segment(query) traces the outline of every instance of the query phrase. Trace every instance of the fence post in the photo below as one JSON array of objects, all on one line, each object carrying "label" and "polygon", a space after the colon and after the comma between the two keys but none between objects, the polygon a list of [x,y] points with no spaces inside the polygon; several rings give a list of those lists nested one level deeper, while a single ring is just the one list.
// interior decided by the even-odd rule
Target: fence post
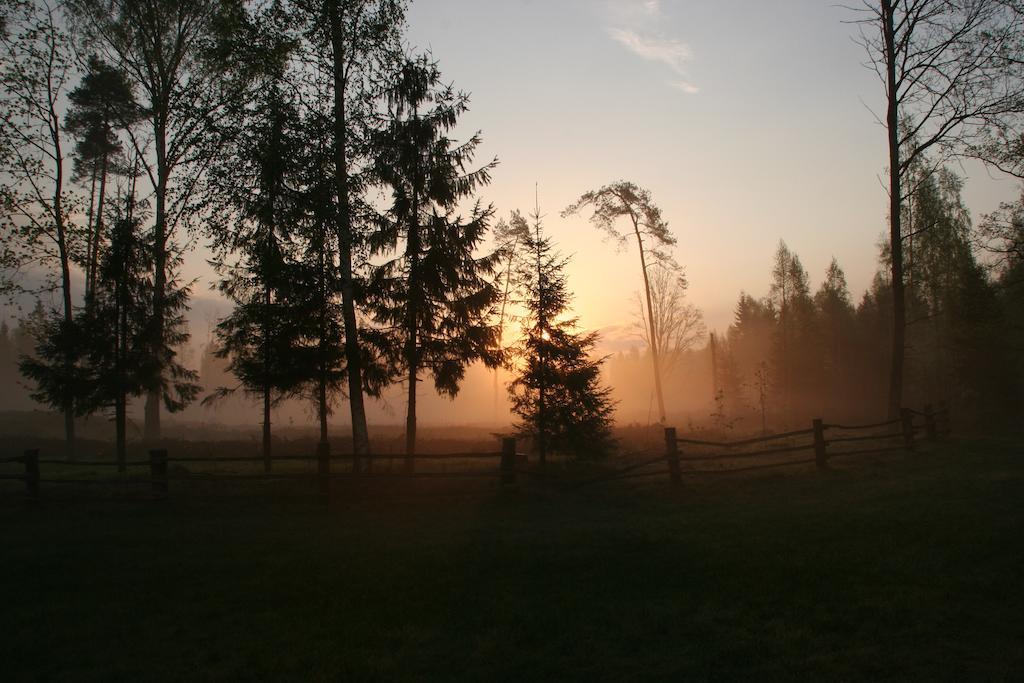
[{"label": "fence post", "polygon": [[516,480],[515,464],[516,450],[516,439],[513,437],[506,437],[502,439],[501,464],[501,476],[503,485],[514,484]]},{"label": "fence post", "polygon": [[825,428],[822,419],[816,418],[812,420],[814,445],[816,467],[823,470],[827,464],[827,443],[825,439]]},{"label": "fence post", "polygon": [[681,484],[681,474],[679,461],[678,444],[675,427],[665,427],[666,457],[669,467],[672,486],[677,486]]},{"label": "fence post", "polygon": [[324,502],[329,501],[331,485],[330,478],[330,449],[329,442],[325,441],[319,441],[317,445],[317,467],[319,486],[319,494]]},{"label": "fence post", "polygon": [[937,437],[936,418],[932,404],[929,403],[924,406],[926,436],[930,441],[934,441]]},{"label": "fence post", "polygon": [[149,451],[152,492],[158,495],[166,496],[168,492],[168,482],[167,453],[167,449],[154,449]]},{"label": "fence post", "polygon": [[24,452],[23,459],[25,467],[25,480],[27,492],[30,499],[34,500],[38,500],[39,496],[40,479],[39,460],[39,449],[29,449]]},{"label": "fence post", "polygon": [[902,408],[900,412],[902,431],[905,449],[912,452],[915,448],[913,426],[913,414],[911,410],[907,408]]}]

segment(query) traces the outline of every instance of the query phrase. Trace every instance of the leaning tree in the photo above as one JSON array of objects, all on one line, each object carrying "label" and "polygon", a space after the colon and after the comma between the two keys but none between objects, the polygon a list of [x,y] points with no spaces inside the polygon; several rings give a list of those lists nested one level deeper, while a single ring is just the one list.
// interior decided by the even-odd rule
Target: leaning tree
[{"label": "leaning tree", "polygon": [[617,224],[621,218],[626,217],[638,246],[647,312],[646,323],[646,336],[650,344],[660,420],[663,424],[666,420],[662,383],[661,349],[657,346],[662,333],[657,329],[658,318],[655,314],[651,281],[651,269],[657,265],[674,267],[674,261],[666,249],[677,243],[660,211],[653,202],[650,192],[629,181],[619,181],[586,193],[562,212],[563,217],[575,214],[587,208],[593,209],[590,220],[595,226],[604,231],[621,246],[625,245],[629,235],[620,231]]}]

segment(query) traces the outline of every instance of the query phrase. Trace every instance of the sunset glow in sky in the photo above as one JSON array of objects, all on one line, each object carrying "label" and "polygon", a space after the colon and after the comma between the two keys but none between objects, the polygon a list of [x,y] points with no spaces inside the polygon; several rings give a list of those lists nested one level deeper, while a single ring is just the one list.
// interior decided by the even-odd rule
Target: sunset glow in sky
[{"label": "sunset glow in sky", "polygon": [[[882,111],[883,88],[865,62],[848,9],[816,0],[423,0],[412,3],[408,17],[411,46],[432,51],[446,79],[472,94],[470,111],[462,119],[459,138],[482,129],[481,162],[496,155],[501,161],[483,195],[505,217],[511,209],[532,210],[536,182],[548,232],[573,259],[569,274],[581,323],[589,329],[626,324],[641,282],[635,247],[619,253],[580,216],[562,220],[559,212],[585,191],[622,178],[651,190],[679,242],[675,252],[690,278],[690,300],[704,310],[710,329],[725,330],[740,289],[758,296],[766,294],[773,251],[781,238],[800,256],[816,289],[833,254],[845,268],[853,297],[858,300],[876,271],[877,240],[886,228],[887,197],[881,179],[886,163],[885,133],[870,110]],[[966,165],[965,199],[975,219],[1018,194],[1015,181],[992,178],[981,166]]]}]

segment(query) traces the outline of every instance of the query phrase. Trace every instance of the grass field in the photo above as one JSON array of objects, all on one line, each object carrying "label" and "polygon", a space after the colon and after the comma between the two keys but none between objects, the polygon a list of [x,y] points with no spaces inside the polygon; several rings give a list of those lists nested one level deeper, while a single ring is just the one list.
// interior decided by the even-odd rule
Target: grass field
[{"label": "grass field", "polygon": [[563,492],[533,486],[505,492],[488,482],[352,488],[328,511],[297,495],[174,496],[165,501],[63,494],[32,506],[9,490],[0,497],[3,541],[0,676],[4,680],[663,680],[1021,680],[1024,675],[1024,455],[1015,439],[957,441],[920,453],[846,463],[842,470],[706,479],[672,491],[662,479]]}]

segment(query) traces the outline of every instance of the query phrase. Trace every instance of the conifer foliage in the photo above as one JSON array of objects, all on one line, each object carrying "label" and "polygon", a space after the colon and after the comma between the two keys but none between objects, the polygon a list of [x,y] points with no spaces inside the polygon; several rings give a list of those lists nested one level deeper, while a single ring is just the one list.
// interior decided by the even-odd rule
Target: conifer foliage
[{"label": "conifer foliage", "polygon": [[517,272],[517,282],[522,305],[526,311],[523,321],[523,335],[513,350],[521,363],[509,390],[513,412],[521,419],[517,429],[523,436],[532,436],[542,465],[549,453],[561,453],[580,458],[598,458],[608,454],[614,445],[611,428],[614,405],[608,388],[601,385],[601,371],[604,359],[594,359],[592,355],[598,334],[577,332],[577,318],[566,318],[571,302],[565,271],[569,259],[560,255],[545,235],[538,211],[533,217],[533,230],[526,243],[526,255]]},{"label": "conifer foliage", "polygon": [[370,285],[370,305],[376,321],[389,331],[386,353],[404,374],[408,383],[406,453],[410,457],[415,453],[416,425],[416,388],[421,371],[429,373],[439,394],[455,396],[469,363],[479,360],[494,368],[499,362],[497,329],[490,319],[499,294],[492,280],[500,254],[477,255],[495,210],[476,201],[467,220],[456,214],[459,202],[470,199],[479,187],[488,183],[495,160],[476,170],[467,170],[481,139],[479,132],[460,144],[447,136],[469,104],[467,95],[442,84],[439,70],[427,55],[409,59],[401,69],[390,97],[390,123],[380,136],[376,172],[390,192],[392,203],[372,241],[374,251],[393,255],[376,269]]}]

